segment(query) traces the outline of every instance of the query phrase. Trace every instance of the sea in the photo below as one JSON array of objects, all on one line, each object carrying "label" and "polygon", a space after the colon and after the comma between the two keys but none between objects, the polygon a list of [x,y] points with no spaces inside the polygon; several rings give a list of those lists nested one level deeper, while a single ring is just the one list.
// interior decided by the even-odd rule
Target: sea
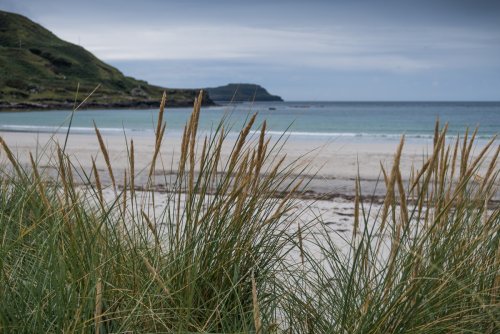
[{"label": "sea", "polygon": [[[242,127],[244,122],[254,113],[258,114],[253,131],[257,131],[265,119],[268,133],[277,136],[284,134],[290,139],[305,140],[380,141],[396,141],[404,134],[408,140],[417,141],[421,140],[426,141],[432,140],[436,121],[439,120],[441,125],[448,124],[448,136],[452,137],[458,134],[464,134],[467,128],[472,130],[479,126],[477,138],[485,141],[500,132],[500,102],[316,102],[298,101],[294,102],[261,102],[224,104],[202,108],[199,125],[200,132],[211,132],[224,118],[225,126],[235,136]],[[76,110],[71,121],[70,133],[94,133],[93,122],[99,127],[102,133],[110,134],[144,136],[153,135],[158,115],[158,109],[107,109],[97,110]],[[48,111],[32,111],[0,112],[0,131],[31,132],[67,132],[72,114],[72,110],[50,110]],[[181,133],[193,108],[171,108],[167,106],[164,118],[167,123],[167,135],[177,136]]]}]

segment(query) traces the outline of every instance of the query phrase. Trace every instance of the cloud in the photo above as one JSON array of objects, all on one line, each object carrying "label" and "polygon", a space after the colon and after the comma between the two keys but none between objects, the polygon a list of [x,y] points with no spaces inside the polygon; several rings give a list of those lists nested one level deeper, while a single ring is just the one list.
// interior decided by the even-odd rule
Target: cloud
[{"label": "cloud", "polygon": [[[48,0],[43,3],[27,0],[32,11],[37,12],[40,22],[62,38],[83,46],[105,61],[182,60],[232,61],[266,65],[347,71],[385,71],[406,73],[447,68],[461,69],[482,66],[499,68],[500,54],[500,30],[481,25],[484,20],[463,19],[472,9],[464,5],[454,6],[447,0],[412,5],[391,0],[389,8],[383,8],[368,1],[355,4],[341,2],[315,1],[314,5],[297,1],[287,1],[288,7],[284,3],[259,1],[237,5],[222,1],[208,5],[200,1],[173,2],[146,0],[147,5],[141,2],[124,0],[122,6],[117,6],[116,0],[101,2],[75,2],[71,10],[60,0]],[[14,0],[1,0],[11,4],[15,4]]]},{"label": "cloud", "polygon": [[271,28],[259,28],[235,25],[184,25],[136,26],[127,24],[110,27],[95,26],[85,29],[75,29],[68,27],[61,29],[60,36],[67,40],[80,43],[101,58],[108,61],[127,60],[238,60],[269,64],[348,70],[416,71],[455,65],[471,64],[470,59],[474,58],[474,62],[480,62],[488,49],[499,50],[500,41],[497,36],[480,31],[475,31],[437,27],[430,27],[423,29],[418,27],[401,29],[360,27],[332,27],[323,29]]}]

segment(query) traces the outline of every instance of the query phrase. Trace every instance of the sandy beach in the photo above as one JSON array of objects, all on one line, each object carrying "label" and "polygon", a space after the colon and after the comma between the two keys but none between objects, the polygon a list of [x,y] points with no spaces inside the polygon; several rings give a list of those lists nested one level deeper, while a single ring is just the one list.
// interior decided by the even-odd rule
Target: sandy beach
[{"label": "sandy beach", "polygon": [[[291,137],[276,155],[276,161],[284,156],[287,163],[298,161],[298,165],[306,168],[304,175],[309,182],[301,195],[297,209],[306,211],[300,216],[306,221],[315,217],[320,219],[328,229],[348,235],[351,233],[354,214],[355,179],[359,172],[363,196],[364,194],[367,207],[372,198],[376,203],[372,213],[377,214],[385,189],[384,183],[379,181],[381,164],[389,171],[398,142],[366,142],[341,140],[328,142],[317,140],[298,140]],[[103,136],[108,149],[118,186],[122,185],[123,173],[128,164],[127,144],[133,139],[135,156],[136,184],[137,190],[142,190],[146,184],[151,160],[154,150],[154,137],[141,135],[126,139],[123,135],[104,135]],[[0,134],[22,164],[29,164],[29,152],[38,157],[39,165],[49,173],[55,173],[48,158],[54,156],[51,152],[59,145],[64,146],[65,135],[61,134],[4,132]],[[105,162],[100,151],[98,140],[94,134],[71,134],[68,140],[66,151],[72,159],[77,171],[83,170],[90,175],[92,157],[96,159],[96,163],[101,176],[101,181],[106,188],[105,196],[109,202],[114,198]],[[181,144],[180,136],[166,135],[155,170],[156,211],[163,209],[162,203],[163,193],[168,192],[170,180],[175,176]],[[427,143],[411,141],[405,144],[400,164],[403,177],[406,181],[413,166],[421,166],[425,156],[432,148],[432,142]],[[222,160],[227,159],[235,140],[230,138],[223,146]],[[86,184],[85,179],[74,178],[77,183]],[[0,156],[3,163],[6,158],[2,151]],[[148,207],[153,204],[144,202],[144,206]],[[481,147],[477,147],[475,152],[479,152]]]},{"label": "sandy beach", "polygon": [[[363,195],[383,195],[385,190],[381,180],[381,164],[389,171],[392,164],[395,151],[399,143],[395,140],[387,141],[363,141],[352,139],[340,138],[328,141],[316,139],[301,140],[290,136],[280,151],[276,151],[276,161],[286,155],[285,162],[290,163],[298,160],[298,166],[305,168],[304,174],[309,182],[305,190],[310,196],[331,198],[336,197],[350,197],[354,195],[355,179],[359,174]],[[118,184],[122,178],[123,171],[128,164],[127,146],[133,139],[135,156],[136,183],[139,188],[146,183],[151,160],[154,150],[154,137],[150,135],[142,135],[125,138],[124,134],[103,134]],[[28,164],[30,151],[36,157],[41,167],[50,167],[50,158],[57,145],[64,146],[65,134],[34,133],[28,132],[0,132],[1,136],[16,155],[21,163]],[[67,144],[66,151],[78,167],[86,171],[90,171],[92,158],[96,159],[97,168],[103,171],[101,181],[105,184],[109,184],[104,160],[100,151],[96,134],[70,134]],[[155,171],[156,178],[155,183],[160,191],[168,186],[168,176],[175,173],[181,146],[181,136],[168,134],[168,129],[163,141]],[[400,164],[403,179],[407,180],[414,165],[418,170],[432,150],[432,140],[410,140],[405,142]],[[235,138],[228,137],[223,146],[221,161],[226,161],[233,146]],[[477,154],[482,148],[479,144],[473,152]],[[271,143],[275,143],[278,136],[272,135]],[[255,134],[249,141],[256,140],[259,135]],[[6,157],[0,152],[1,161]],[[488,156],[485,165],[490,161]]]}]

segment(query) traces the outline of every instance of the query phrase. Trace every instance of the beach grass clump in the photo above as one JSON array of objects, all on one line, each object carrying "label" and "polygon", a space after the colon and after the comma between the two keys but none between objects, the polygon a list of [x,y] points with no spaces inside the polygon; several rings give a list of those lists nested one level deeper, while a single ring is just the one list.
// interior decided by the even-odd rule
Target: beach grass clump
[{"label": "beach grass clump", "polygon": [[[0,226],[1,284],[0,327],[6,331],[29,332],[170,332],[251,332],[263,322],[274,322],[270,307],[273,297],[264,293],[264,286],[272,286],[271,278],[281,266],[280,260],[286,255],[290,238],[289,223],[283,218],[291,209],[294,200],[288,196],[281,198],[275,196],[278,190],[292,193],[301,183],[294,176],[298,169],[275,158],[276,144],[270,145],[263,124],[260,134],[252,135],[251,128],[255,121],[255,115],[250,118],[240,133],[228,158],[221,158],[222,146],[228,134],[222,124],[198,143],[197,129],[202,97],[200,92],[183,136],[182,151],[176,176],[168,192],[165,208],[159,212],[152,210],[148,203],[155,203],[155,165],[160,163],[160,152],[165,126],[164,119],[165,95],[162,101],[148,181],[141,191],[136,190],[133,140],[129,147],[129,163],[121,189],[117,187],[112,165],[105,143],[97,126],[95,130],[106,167],[104,171],[97,168],[94,156],[90,172],[79,168],[61,148],[56,150],[51,168],[38,166],[35,156],[30,166],[22,166],[3,139],[1,145],[10,165],[3,170],[1,179]],[[103,173],[109,174],[110,185],[103,185]],[[43,173],[48,169],[57,170],[56,176]],[[257,310],[261,310],[263,316],[256,316]]]},{"label": "beach grass clump", "polygon": [[[492,205],[491,200],[498,190],[498,173],[497,162],[499,151],[493,138],[473,159],[471,155],[474,139],[467,136],[451,145],[446,145],[446,128],[436,132],[433,151],[419,170],[414,171],[407,185],[402,181],[399,165],[404,139],[400,143],[390,172],[382,171],[387,191],[381,208],[376,212],[370,204],[360,202],[360,183],[355,201],[356,210],[352,235],[339,242],[339,236],[324,228],[320,234],[316,233],[310,241],[316,253],[305,253],[307,270],[299,270],[286,284],[297,287],[291,295],[286,306],[287,318],[299,332],[340,333],[495,333],[500,330],[500,305],[499,301],[500,265],[500,209],[497,203]],[[493,147],[489,164],[480,171],[479,167]]]},{"label": "beach grass clump", "polygon": [[[353,230],[349,236],[331,231],[320,219],[305,222],[296,208],[297,198],[307,181],[302,175],[306,167],[277,158],[282,142],[271,142],[266,134],[266,122],[255,132],[256,116],[249,117],[227,155],[223,155],[223,145],[228,142],[227,118],[206,135],[197,133],[203,96],[200,92],[183,134],[178,166],[164,194],[157,193],[156,182],[166,174],[157,172],[165,166],[161,155],[165,130],[165,94],[161,103],[151,161],[146,171],[136,171],[133,140],[127,143],[128,165],[122,176],[115,170],[104,139],[96,125],[95,130],[105,168],[100,170],[92,156],[92,169],[86,171],[59,147],[54,150],[50,166],[41,166],[38,156],[30,156],[30,164],[23,166],[2,138],[2,156],[6,162],[0,177],[0,329],[4,332],[75,332],[116,333],[130,332],[225,333],[442,333],[454,332],[495,333],[500,327],[500,208],[492,200],[498,190],[498,147],[494,139],[477,154],[473,154],[475,133],[447,146],[446,130],[437,125],[433,150],[419,169],[415,169],[409,180],[403,180],[399,164],[404,145],[402,138],[390,170],[383,170],[382,182],[387,190],[379,210],[362,196],[362,182],[357,181]],[[139,185],[136,178],[141,172],[147,175],[146,185]]]}]

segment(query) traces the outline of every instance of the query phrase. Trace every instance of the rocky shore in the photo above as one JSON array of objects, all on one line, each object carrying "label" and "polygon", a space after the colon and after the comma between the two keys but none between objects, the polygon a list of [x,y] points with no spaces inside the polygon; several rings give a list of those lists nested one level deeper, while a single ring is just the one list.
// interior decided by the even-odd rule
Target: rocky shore
[{"label": "rocky shore", "polygon": [[[43,110],[70,110],[74,108],[74,102],[64,101],[36,102],[8,102],[0,101],[0,111],[20,111]],[[146,109],[158,108],[160,104],[159,100],[145,100],[141,101],[130,101],[108,102],[87,102],[83,105],[85,109]],[[189,99],[183,100],[176,99],[176,100],[169,101],[169,108],[184,107],[193,107],[193,100]],[[211,106],[216,104],[211,99],[205,98],[203,102],[203,106]]]}]

